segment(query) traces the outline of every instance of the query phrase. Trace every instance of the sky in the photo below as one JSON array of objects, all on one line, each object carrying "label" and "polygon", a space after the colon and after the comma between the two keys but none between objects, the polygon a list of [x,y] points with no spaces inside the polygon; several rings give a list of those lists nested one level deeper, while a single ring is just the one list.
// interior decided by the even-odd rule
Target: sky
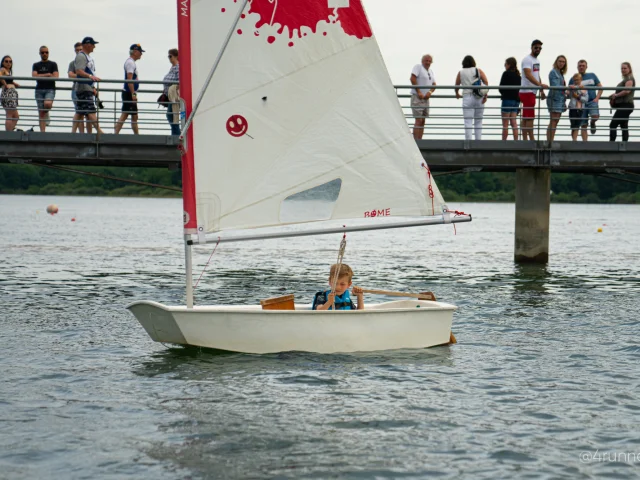
[{"label": "sky", "polygon": [[[640,68],[637,46],[640,39],[640,30],[624,18],[637,18],[640,13],[640,3],[636,0],[582,0],[578,3],[561,0],[546,2],[527,0],[457,0],[453,1],[399,0],[362,0],[394,84],[408,84],[411,69],[426,52],[434,56],[433,69],[439,85],[452,85],[465,55],[473,55],[479,67],[484,70],[491,84],[498,84],[506,57],[515,56],[519,61],[529,53],[531,41],[537,37],[545,43],[540,57],[545,80],[557,55],[564,54],[569,60],[569,74],[574,72],[578,59],[587,58],[590,71],[597,73],[604,85],[616,84],[620,79],[619,67],[621,62],[628,61]],[[0,55],[11,54],[14,61],[14,75],[31,76],[31,65],[39,60],[38,50],[41,45],[49,46],[51,57],[64,72],[73,57],[73,44],[89,34],[100,42],[94,53],[98,74],[101,78],[118,79],[123,76],[122,67],[131,44],[140,43],[146,51],[138,66],[141,79],[161,80],[168,70],[167,49],[177,47],[176,0],[24,0],[3,5],[3,23]]]}]

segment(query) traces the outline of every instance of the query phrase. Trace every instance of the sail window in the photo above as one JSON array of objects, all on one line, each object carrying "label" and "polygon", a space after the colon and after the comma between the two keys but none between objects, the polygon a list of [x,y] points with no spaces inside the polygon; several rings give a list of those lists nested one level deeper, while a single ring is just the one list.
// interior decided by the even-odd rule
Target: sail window
[{"label": "sail window", "polygon": [[283,200],[280,209],[280,221],[283,223],[294,223],[327,220],[331,218],[334,208],[339,196],[342,184],[342,180],[338,178],[323,184],[291,195]]}]

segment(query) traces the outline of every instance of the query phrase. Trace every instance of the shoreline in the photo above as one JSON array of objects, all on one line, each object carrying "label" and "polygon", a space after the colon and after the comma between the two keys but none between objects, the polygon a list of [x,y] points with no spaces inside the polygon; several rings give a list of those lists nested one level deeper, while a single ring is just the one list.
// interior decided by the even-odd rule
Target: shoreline
[{"label": "shoreline", "polygon": [[[31,192],[6,192],[0,191],[0,195],[33,196],[82,197],[123,198],[140,198],[163,199],[179,199],[183,197],[177,192],[168,191],[163,195],[134,192],[129,193],[119,192],[114,194],[102,193],[93,193],[45,192],[41,193]],[[610,201],[595,201],[586,197],[578,197],[572,196],[569,198],[553,198],[563,194],[555,194],[551,196],[551,204],[576,204],[581,205],[585,204],[600,205],[639,205],[640,201],[621,202],[614,199]],[[471,196],[461,198],[455,195],[447,196],[447,203],[455,202],[464,203],[491,203],[502,204],[515,203],[515,194],[513,199],[497,199],[481,198],[483,194],[472,194]],[[490,196],[494,192],[485,192]]]}]

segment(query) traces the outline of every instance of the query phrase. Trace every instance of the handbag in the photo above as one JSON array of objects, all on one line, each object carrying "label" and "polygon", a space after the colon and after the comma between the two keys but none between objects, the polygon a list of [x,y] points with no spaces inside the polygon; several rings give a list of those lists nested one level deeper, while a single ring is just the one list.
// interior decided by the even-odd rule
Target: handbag
[{"label": "handbag", "polygon": [[157,102],[160,106],[162,106],[166,108],[169,106],[169,99],[167,95],[164,92],[158,97]]},{"label": "handbag", "polygon": [[[488,89],[484,89],[478,88],[477,89],[473,89],[473,95],[478,98],[482,98],[486,96],[488,93]],[[476,67],[476,76],[477,80],[471,85],[478,86],[484,86],[479,75],[478,69]]]}]

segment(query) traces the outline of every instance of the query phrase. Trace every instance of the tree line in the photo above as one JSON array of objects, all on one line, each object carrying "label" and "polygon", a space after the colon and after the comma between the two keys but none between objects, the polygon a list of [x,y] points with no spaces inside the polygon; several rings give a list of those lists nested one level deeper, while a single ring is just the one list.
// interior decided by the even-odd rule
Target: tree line
[{"label": "tree line", "polygon": [[[32,165],[0,165],[0,194],[58,195],[180,197],[179,192],[146,186],[128,184],[122,181],[89,176]],[[561,174],[553,173],[551,177],[552,201],[568,203],[631,203],[640,204],[640,185],[594,175],[576,174]],[[515,173],[497,173],[479,172],[466,174],[438,175],[436,181],[446,201],[486,201],[513,202],[515,198]],[[148,183],[181,188],[181,172],[158,168],[128,168],[90,167],[78,168],[73,169]]]}]

